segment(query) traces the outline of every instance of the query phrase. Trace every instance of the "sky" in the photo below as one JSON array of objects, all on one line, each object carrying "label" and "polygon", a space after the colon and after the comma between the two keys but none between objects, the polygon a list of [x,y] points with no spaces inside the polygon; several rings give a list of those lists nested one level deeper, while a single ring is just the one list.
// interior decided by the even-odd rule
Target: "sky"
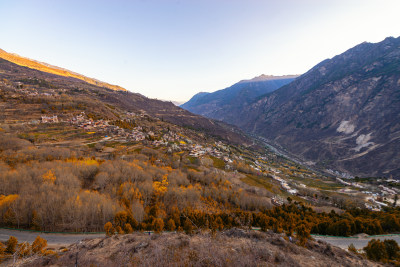
[{"label": "sky", "polygon": [[249,79],[262,74],[273,75],[302,74],[324,59],[331,58],[362,42],[378,42],[389,36],[400,37],[400,0],[394,0],[227,0],[134,0],[130,1],[116,0],[0,0],[0,48],[6,51],[68,69],[90,77],[121,86],[129,90],[152,98],[185,102],[198,92],[210,92],[225,88],[243,79]]}]

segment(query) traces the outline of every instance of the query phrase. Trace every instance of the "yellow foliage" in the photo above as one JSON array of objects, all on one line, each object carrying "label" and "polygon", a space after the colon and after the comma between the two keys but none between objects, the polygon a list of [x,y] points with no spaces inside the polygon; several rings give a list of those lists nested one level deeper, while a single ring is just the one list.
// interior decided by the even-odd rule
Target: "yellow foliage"
[{"label": "yellow foliage", "polygon": [[50,169],[49,171],[45,173],[42,177],[43,178],[43,182],[45,182],[54,183],[56,179],[56,177],[52,171]]},{"label": "yellow foliage", "polygon": [[18,199],[19,195],[17,194],[13,194],[11,195],[6,196],[4,195],[0,195],[0,208],[4,206],[8,206],[17,199]]},{"label": "yellow foliage", "polygon": [[39,236],[38,235],[32,244],[31,247],[33,253],[43,253],[45,249],[47,246],[47,240],[44,239]]},{"label": "yellow foliage", "polygon": [[88,134],[95,134],[97,132],[85,132]]},{"label": "yellow foliage", "polygon": [[125,199],[130,201],[130,202],[135,199],[140,201],[142,204],[143,200],[143,197],[138,188],[135,188],[133,184],[129,181],[122,184],[121,184],[118,190],[118,195],[119,195],[121,199]]},{"label": "yellow foliage", "polygon": [[135,160],[131,162],[130,161],[129,165],[136,168],[140,170],[144,170],[143,169],[142,167],[138,165],[138,160]]},{"label": "yellow foliage", "polygon": [[157,195],[162,195],[167,192],[167,187],[169,183],[168,182],[167,175],[168,174],[164,175],[162,180],[161,182],[155,181],[154,180],[153,185],[154,193]]},{"label": "yellow foliage", "polygon": [[85,159],[80,162],[80,163],[86,165],[99,165],[98,161],[94,159]]},{"label": "yellow foliage", "polygon": [[183,141],[180,141],[180,144],[184,144],[183,145],[187,143]]}]

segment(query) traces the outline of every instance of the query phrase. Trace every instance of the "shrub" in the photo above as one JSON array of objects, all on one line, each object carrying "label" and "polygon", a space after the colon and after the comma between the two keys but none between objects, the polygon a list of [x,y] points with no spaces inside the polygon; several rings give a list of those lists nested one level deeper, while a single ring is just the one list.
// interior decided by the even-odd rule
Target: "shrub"
[{"label": "shrub", "polygon": [[127,225],[126,223],[124,229],[127,234],[129,234],[133,232],[133,228],[132,227],[128,222]]},{"label": "shrub", "polygon": [[379,240],[371,239],[373,240],[369,241],[367,246],[362,249],[366,252],[366,254],[368,259],[375,261],[382,261],[388,258],[388,257],[384,243]]},{"label": "shrub", "polygon": [[358,254],[358,251],[355,247],[353,243],[351,243],[348,247],[348,251],[349,251],[355,254]]},{"label": "shrub", "polygon": [[112,236],[114,232],[114,230],[113,226],[111,222],[107,222],[104,226],[104,230],[105,230],[107,236]]},{"label": "shrub", "polygon": [[160,233],[164,228],[164,221],[160,218],[158,218],[154,220],[153,224],[153,228],[156,233]]},{"label": "shrub", "polygon": [[15,236],[10,236],[6,244],[7,244],[6,251],[6,252],[10,254],[14,254],[15,253],[18,242],[17,238],[13,237]]},{"label": "shrub", "polygon": [[175,223],[173,219],[169,219],[167,222],[167,227],[166,227],[168,231],[173,231],[177,228],[176,227]]}]

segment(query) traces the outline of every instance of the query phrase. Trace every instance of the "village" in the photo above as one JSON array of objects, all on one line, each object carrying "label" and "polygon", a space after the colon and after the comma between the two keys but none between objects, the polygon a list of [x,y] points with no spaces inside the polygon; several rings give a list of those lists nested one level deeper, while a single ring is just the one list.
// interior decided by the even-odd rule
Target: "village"
[{"label": "village", "polygon": [[[198,144],[181,133],[170,130],[157,133],[142,126],[137,125],[131,129],[125,129],[113,124],[109,121],[100,119],[96,120],[91,119],[83,112],[64,121],[60,120],[57,115],[42,115],[40,123],[54,123],[65,122],[89,132],[101,132],[108,141],[129,142],[143,142],[154,147],[164,147],[168,149],[168,152],[175,152],[186,151],[190,157],[197,158],[201,158],[205,156],[210,156],[221,159],[226,163],[225,168],[229,169],[234,160],[244,160],[240,156],[230,153],[229,147],[219,140],[213,144],[204,145]],[[335,180],[346,187],[337,191],[338,192],[351,195],[361,193],[365,195],[365,208],[372,210],[380,210],[390,203],[394,203],[395,195],[399,194],[400,190],[394,187],[380,185],[376,187],[369,185],[365,185],[359,182],[351,181],[354,178],[343,178],[343,175],[338,175]],[[267,159],[262,157],[249,165],[255,172],[265,176],[265,170],[268,170],[269,176],[274,180],[280,184],[281,189],[291,195],[300,197],[307,200],[309,197],[302,195],[297,188],[306,188],[307,186],[301,183],[288,182],[280,171],[263,163]],[[144,118],[149,115],[143,112],[136,113],[127,111],[126,116],[129,118]],[[276,195],[271,202],[275,205],[282,205],[284,202],[280,196]]]},{"label": "village", "polygon": [[[218,141],[209,146],[205,146],[195,143],[194,141],[180,133],[177,133],[170,130],[164,133],[154,133],[154,131],[148,130],[141,126],[137,126],[131,129],[125,129],[113,124],[109,121],[100,119],[101,120],[94,120],[86,115],[84,111],[79,114],[65,121],[59,120],[58,115],[53,115],[49,116],[45,115],[41,115],[41,123],[54,123],[65,122],[89,132],[102,132],[107,137],[112,137],[112,139],[107,139],[122,142],[146,142],[147,145],[151,145],[155,147],[168,147],[168,151],[171,152],[188,151],[189,156],[197,158],[207,155],[222,159],[227,163],[232,163],[233,161],[229,156],[229,147],[220,141]],[[143,118],[148,115],[143,112],[138,113],[128,112],[125,114],[129,117],[134,117]]]}]

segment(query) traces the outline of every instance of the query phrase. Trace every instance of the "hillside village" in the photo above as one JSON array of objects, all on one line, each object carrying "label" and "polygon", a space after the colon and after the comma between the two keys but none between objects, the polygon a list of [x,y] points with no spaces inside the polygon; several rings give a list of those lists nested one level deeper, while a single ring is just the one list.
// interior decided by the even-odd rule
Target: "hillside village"
[{"label": "hillside village", "polygon": [[[191,157],[196,158],[200,158],[208,156],[218,158],[224,161],[226,170],[231,169],[231,164],[235,161],[244,161],[243,157],[230,152],[229,146],[220,141],[206,145],[197,143],[181,133],[170,130],[160,132],[149,130],[142,126],[138,125],[129,129],[113,125],[113,122],[101,119],[95,120],[87,116],[84,111],[64,121],[59,121],[57,115],[47,116],[42,116],[41,123],[55,123],[64,122],[89,132],[102,133],[106,139],[101,139],[105,142],[109,142],[116,141],[124,143],[129,142],[143,142],[147,145],[157,148],[161,147],[167,149],[168,153],[181,152],[185,152]],[[378,187],[353,181],[354,177],[346,179],[340,176],[342,178],[336,177],[336,181],[343,186],[338,192],[349,195],[364,195],[366,208],[374,211],[378,211],[389,205],[394,205],[394,200],[396,195],[400,194],[400,189],[395,187],[387,187],[380,184]],[[290,175],[284,174],[285,170],[280,170],[271,166],[267,161],[266,157],[260,156],[249,164],[250,168],[259,175],[271,178],[279,184],[282,191],[290,195],[298,197],[316,204],[320,201],[310,196],[303,190],[309,190],[307,186],[303,183],[293,181]],[[145,111],[137,112],[125,112],[125,120],[128,122],[138,121],[149,118]],[[271,203],[278,206],[288,202],[280,196],[277,195],[272,198]],[[303,174],[299,173],[296,175],[307,177]],[[400,206],[400,202],[395,204]]]}]

